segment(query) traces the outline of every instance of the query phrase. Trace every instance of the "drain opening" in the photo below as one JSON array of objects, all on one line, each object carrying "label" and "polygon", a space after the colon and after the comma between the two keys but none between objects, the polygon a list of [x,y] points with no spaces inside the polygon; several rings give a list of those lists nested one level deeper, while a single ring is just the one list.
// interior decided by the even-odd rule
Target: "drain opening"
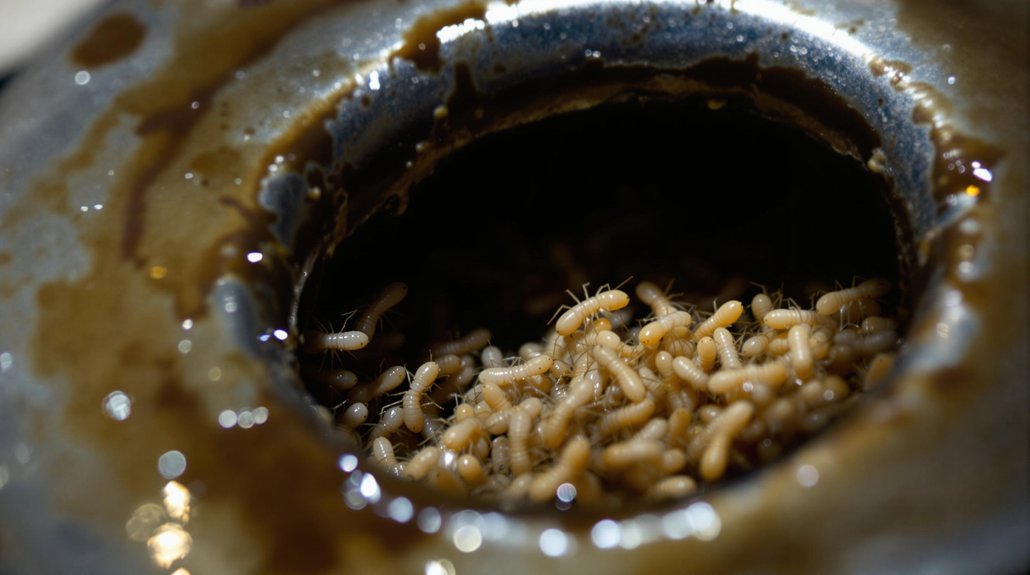
[{"label": "drain opening", "polygon": [[[860,396],[870,374],[897,345],[901,246],[887,200],[890,185],[855,158],[838,153],[797,128],[763,118],[745,97],[701,94],[674,98],[638,94],[491,135],[447,157],[413,190],[403,215],[378,214],[354,232],[330,258],[318,264],[301,300],[299,315],[308,340],[314,333],[350,330],[383,287],[399,281],[408,286],[405,299],[385,314],[367,348],[344,352],[301,351],[299,356],[306,388],[339,427],[388,473],[412,475],[440,490],[496,500],[532,499],[570,506],[570,499],[621,506],[628,495],[650,494],[658,499],[682,497],[771,463],[830,423]],[[623,343],[621,362],[637,369],[648,389],[645,401],[633,400],[602,353],[572,350],[535,379],[498,383],[504,398],[492,397],[483,385],[485,339],[456,364],[432,346],[489,330],[489,344],[501,350],[507,366],[532,366],[534,353],[554,354],[555,339],[546,337],[558,306],[575,304],[565,289],[582,299],[621,284],[633,302],[621,311],[588,316],[608,319]],[[753,297],[770,293],[775,307],[815,309],[816,296],[875,276],[890,288],[854,306],[851,318],[836,312],[798,331],[817,347],[812,368],[798,367],[788,325],[776,331],[754,320]],[[777,373],[741,376],[730,391],[709,389],[715,372],[734,372],[733,358],[717,352],[713,367],[703,358],[710,343],[688,338],[719,306],[735,300],[744,303],[739,319],[726,326],[742,365],[756,362]],[[677,308],[692,315],[684,341],[640,347],[639,327],[657,317],[634,292],[645,281],[666,290]],[[411,376],[430,358],[454,374],[440,379],[416,400],[425,417],[417,433],[402,421]],[[607,390],[572,402],[577,360],[591,356],[584,379]],[[669,357],[690,361],[708,383],[669,374]],[[563,401],[575,403],[555,440],[546,423]],[[530,483],[572,461],[578,459],[575,472],[534,490]],[[506,422],[490,417],[504,401],[525,406],[532,418],[510,411]],[[748,357],[756,349],[752,336],[764,336],[768,351]],[[370,399],[376,385],[393,389]],[[512,438],[512,424],[530,435]],[[879,324],[865,315],[892,318]],[[622,408],[625,416],[604,416]]]}]

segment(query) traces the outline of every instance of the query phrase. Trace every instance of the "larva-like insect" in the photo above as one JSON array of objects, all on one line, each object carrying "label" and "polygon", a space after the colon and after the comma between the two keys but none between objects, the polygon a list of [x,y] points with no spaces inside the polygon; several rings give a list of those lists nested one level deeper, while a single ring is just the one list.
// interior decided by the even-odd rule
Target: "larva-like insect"
[{"label": "larva-like insect", "polygon": [[472,331],[465,336],[448,342],[437,343],[431,347],[431,353],[433,357],[451,354],[461,356],[475,353],[488,345],[491,338],[491,332],[486,329],[477,329]]},{"label": "larva-like insect", "polygon": [[713,333],[713,339],[716,343],[718,356],[722,367],[726,369],[735,369],[741,367],[741,364],[733,335],[726,329],[722,327],[717,327]]},{"label": "larva-like insect", "polygon": [[861,327],[862,332],[866,334],[870,334],[882,331],[894,331],[897,327],[897,323],[894,319],[878,316],[869,316],[862,320]]},{"label": "larva-like insect", "polygon": [[487,346],[482,351],[480,357],[481,362],[484,368],[502,368],[507,367],[507,363],[505,360],[504,355],[501,349],[495,346]]},{"label": "larva-like insect", "polygon": [[348,402],[367,402],[371,400],[382,396],[392,391],[401,385],[406,380],[407,374],[407,370],[402,366],[393,366],[383,371],[372,383],[352,389],[348,397]]},{"label": "larva-like insect", "polygon": [[483,370],[479,375],[479,381],[485,384],[492,383],[499,386],[510,385],[514,382],[524,380],[532,376],[541,375],[548,372],[554,363],[550,355],[538,355],[519,365],[506,368],[492,368]]},{"label": "larva-like insect", "polygon": [[441,452],[440,448],[433,446],[428,446],[423,448],[418,452],[414,456],[408,463],[403,466],[402,473],[403,476],[412,480],[419,480],[425,478],[433,469],[437,467]]},{"label": "larva-like insect", "polygon": [[638,335],[638,341],[647,348],[656,348],[664,336],[671,330],[676,327],[688,327],[693,321],[691,315],[685,311],[675,311],[643,326]]},{"label": "larva-like insect", "polygon": [[560,335],[567,336],[580,328],[586,319],[602,310],[613,311],[626,307],[630,301],[627,294],[620,290],[605,290],[574,305],[561,315],[555,325],[556,332]]},{"label": "larva-like insect", "polygon": [[700,391],[707,391],[709,376],[699,367],[692,361],[685,357],[675,357],[672,362],[672,367],[676,375],[688,383],[694,389]]},{"label": "larva-like insect", "polygon": [[469,418],[450,426],[443,434],[443,442],[444,446],[453,451],[460,451],[465,449],[471,444],[477,441],[482,436],[483,430],[483,423],[477,418]]},{"label": "larva-like insect", "polygon": [[544,445],[552,449],[556,448],[565,440],[570,420],[579,408],[588,403],[594,398],[594,387],[590,380],[583,378],[577,378],[570,383],[568,392],[543,421],[541,427],[541,435]]},{"label": "larva-like insect", "polygon": [[671,474],[676,473],[683,469],[688,462],[686,454],[682,449],[676,448],[666,449],[662,455],[660,463],[660,469],[663,474]]},{"label": "larva-like insect", "polygon": [[743,313],[744,309],[743,304],[736,300],[731,300],[721,305],[712,315],[697,326],[693,333],[693,340],[699,340],[706,336],[712,335],[717,327],[728,327],[737,321]]},{"label": "larva-like insect", "polygon": [[880,305],[876,300],[870,299],[859,299],[847,303],[842,306],[837,314],[842,324],[853,324],[861,322],[865,317],[872,316],[878,316],[882,310]]},{"label": "larva-like insect", "polygon": [[630,404],[606,413],[598,420],[595,429],[596,434],[602,438],[613,434],[621,430],[640,425],[647,421],[655,411],[655,403],[649,398],[645,398],[642,402]]},{"label": "larva-like insect", "polygon": [[559,486],[564,483],[570,482],[583,472],[590,460],[591,450],[590,442],[585,437],[577,436],[569,441],[564,447],[558,460],[551,468],[535,476],[529,488],[530,499],[541,502],[548,501],[554,497]]},{"label": "larva-like insect", "polygon": [[361,425],[367,420],[369,413],[367,405],[363,403],[355,403],[347,407],[341,419],[341,423],[345,426],[351,429],[355,429]]},{"label": "larva-like insect", "polygon": [[383,413],[371,432],[371,437],[373,440],[380,437],[384,437],[399,431],[404,424],[404,418],[403,409],[397,405],[389,408]]},{"label": "larva-like insect", "polygon": [[806,379],[811,375],[813,368],[813,356],[810,348],[809,341],[812,329],[809,324],[801,323],[791,327],[788,333],[788,340],[790,349],[789,356],[793,368],[795,373],[799,378]]},{"label": "larva-like insect", "polygon": [[598,346],[591,349],[591,353],[601,367],[608,371],[617,381],[627,399],[633,402],[641,402],[646,396],[647,390],[636,371],[627,365],[618,355],[606,348]]},{"label": "larva-like insect", "polygon": [[677,310],[668,298],[665,292],[652,282],[644,281],[637,285],[635,292],[637,296],[644,304],[649,306],[656,318],[661,318],[669,315]]},{"label": "larva-like insect", "polygon": [[697,489],[697,484],[691,477],[684,475],[674,475],[661,480],[650,487],[646,493],[646,497],[656,500],[661,500],[680,499],[688,496],[694,493]]},{"label": "larva-like insect", "polygon": [[775,388],[787,380],[789,373],[786,362],[780,361],[773,361],[764,364],[750,365],[733,370],[726,370],[717,372],[711,375],[708,380],[708,390],[713,393],[728,393],[738,388],[744,383],[749,381],[753,383],[763,383]]},{"label": "larva-like insect", "polygon": [[396,459],[393,446],[387,438],[380,437],[373,440],[371,448],[374,461],[383,468],[393,475],[400,475],[402,467]]},{"label": "larva-like insect", "polygon": [[521,405],[512,411],[509,420],[508,436],[509,440],[508,456],[510,469],[513,475],[517,476],[528,474],[534,466],[528,448],[528,439],[533,427],[534,416],[528,409],[522,409]]},{"label": "larva-like insect", "polygon": [[365,348],[369,342],[368,335],[360,331],[352,330],[353,331],[335,332],[328,333],[312,331],[305,332],[303,337],[304,343],[304,350],[308,353],[318,353],[331,350],[336,351],[355,351]]},{"label": "larva-like insect", "polygon": [[644,364],[637,367],[637,373],[648,392],[653,397],[656,402],[663,402],[669,394],[669,388],[660,377]]},{"label": "larva-like insect", "polygon": [[870,362],[862,382],[862,388],[868,390],[874,388],[878,383],[882,382],[893,368],[894,362],[894,355],[881,353],[874,356]]},{"label": "larva-like insect", "polygon": [[457,459],[456,466],[456,470],[458,474],[464,481],[470,485],[475,486],[481,485],[486,482],[487,478],[484,468],[479,458],[470,454],[463,454]]},{"label": "larva-like insect", "polygon": [[776,309],[767,313],[763,318],[763,323],[768,326],[774,329],[786,330],[795,325],[802,323],[806,323],[815,327],[822,326],[834,327],[834,323],[833,319],[810,310],[794,309]]},{"label": "larva-like insect", "polygon": [[697,342],[696,351],[698,360],[697,364],[703,372],[708,372],[714,369],[718,353],[718,347],[713,338],[709,336],[704,336]]},{"label": "larva-like insect", "polygon": [[741,347],[741,355],[750,359],[758,357],[766,351],[770,341],[767,335],[759,334],[751,337],[744,341]]},{"label": "larva-like insect", "polygon": [[819,314],[826,316],[834,315],[845,305],[853,301],[865,298],[873,299],[884,296],[890,289],[890,285],[887,280],[880,278],[874,278],[863,282],[854,287],[826,293],[816,301],[816,309]]},{"label": "larva-like insect", "polygon": [[602,463],[607,470],[616,471],[624,469],[634,464],[641,463],[658,464],[667,448],[661,441],[653,440],[639,440],[633,439],[611,445],[603,450],[601,458]]},{"label": "larva-like insect", "polygon": [[668,424],[667,441],[671,442],[684,439],[687,430],[693,418],[690,409],[684,408],[680,408],[675,410],[669,415]]},{"label": "larva-like insect", "polygon": [[352,371],[345,369],[318,369],[309,367],[305,365],[302,372],[303,376],[325,386],[331,387],[339,391],[347,391],[354,387],[358,382],[358,376]]},{"label": "larva-like insect", "polygon": [[595,339],[596,344],[606,348],[616,353],[623,358],[632,358],[637,356],[644,350],[639,346],[632,346],[625,343],[618,335],[613,332],[608,330],[597,332]]},{"label": "larva-like insect", "polygon": [[439,366],[435,362],[429,361],[420,366],[413,377],[409,388],[405,393],[402,400],[405,427],[416,433],[420,433],[424,429],[424,424],[421,401],[426,392],[433,384],[439,374]]},{"label": "larva-like insect", "polygon": [[765,293],[761,293],[754,296],[751,303],[751,308],[752,314],[757,322],[762,322],[765,315],[774,309],[774,304],[772,299]]},{"label": "larva-like insect", "polygon": [[365,310],[359,318],[355,325],[355,330],[365,333],[369,341],[373,339],[379,322],[386,311],[400,303],[406,296],[408,292],[408,286],[400,282],[395,282],[384,287],[377,297]]},{"label": "larva-like insect", "polygon": [[691,339],[691,333],[688,327],[680,326],[671,329],[662,339],[660,345],[660,349],[669,353],[673,356],[692,356],[695,352],[694,344]]},{"label": "larva-like insect", "polygon": [[669,428],[669,424],[667,420],[663,418],[656,418],[651,420],[633,436],[632,440],[660,440],[665,438],[668,433]]},{"label": "larva-like insect", "polygon": [[702,456],[699,468],[702,476],[706,481],[714,481],[724,474],[728,460],[730,444],[734,438],[747,423],[754,413],[754,406],[747,402],[735,402],[726,408],[710,425],[713,430],[713,435]]}]

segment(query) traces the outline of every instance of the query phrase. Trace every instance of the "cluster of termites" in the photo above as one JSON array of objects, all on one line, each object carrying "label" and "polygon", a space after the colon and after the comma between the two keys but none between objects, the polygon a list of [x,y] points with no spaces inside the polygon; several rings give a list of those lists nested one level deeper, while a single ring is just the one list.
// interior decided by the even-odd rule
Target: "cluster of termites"
[{"label": "cluster of termites", "polygon": [[[635,286],[636,303],[621,289],[603,289],[563,310],[544,340],[525,344],[512,354],[491,345],[491,333],[483,328],[432,346],[412,373],[402,364],[376,367],[378,375],[365,381],[349,369],[316,369],[312,376],[345,398],[323,414],[364,448],[369,458],[388,473],[448,491],[498,499],[550,501],[560,493],[574,493],[576,501],[590,503],[640,494],[653,499],[682,498],[730,473],[739,473],[778,457],[784,450],[828,424],[858,393],[885,377],[898,343],[896,320],[882,315],[881,302],[890,284],[877,278],[819,296],[813,309],[803,309],[777,294],[759,293],[746,305],[730,299],[708,312],[677,303],[655,284],[645,281]],[[359,315],[352,331],[305,333],[304,349],[312,358],[331,350],[345,351],[354,362],[373,347],[382,314],[405,299],[407,286],[390,283]]]}]

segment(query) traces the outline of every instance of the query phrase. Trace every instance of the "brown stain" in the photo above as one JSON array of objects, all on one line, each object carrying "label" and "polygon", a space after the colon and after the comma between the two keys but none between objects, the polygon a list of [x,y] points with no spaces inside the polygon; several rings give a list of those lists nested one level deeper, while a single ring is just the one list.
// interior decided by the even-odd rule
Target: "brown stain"
[{"label": "brown stain", "polygon": [[448,26],[459,24],[468,19],[484,19],[486,11],[486,4],[477,0],[473,0],[458,5],[431,13],[418,18],[403,35],[403,44],[390,54],[390,59],[400,58],[412,61],[419,70],[435,73],[439,72],[442,65],[440,57],[440,42],[436,35],[438,31]]},{"label": "brown stain", "polygon": [[97,68],[116,62],[129,56],[137,50],[144,40],[146,33],[145,25],[130,13],[115,13],[106,17],[92,29],[87,37],[74,47],[70,55],[72,62],[76,65],[87,69]]},{"label": "brown stain", "polygon": [[0,251],[0,266],[5,266],[9,264],[13,261],[13,253],[6,251]]}]

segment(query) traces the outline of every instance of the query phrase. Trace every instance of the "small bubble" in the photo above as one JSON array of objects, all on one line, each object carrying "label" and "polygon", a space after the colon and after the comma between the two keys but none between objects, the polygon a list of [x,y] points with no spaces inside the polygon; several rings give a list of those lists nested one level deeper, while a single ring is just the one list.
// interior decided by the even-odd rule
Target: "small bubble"
[{"label": "small bubble", "polygon": [[235,412],[231,410],[223,410],[218,417],[218,422],[220,426],[226,429],[232,428],[236,425],[238,420],[237,416]]},{"label": "small bubble", "polygon": [[91,79],[91,74],[87,71],[83,70],[77,72],[74,76],[74,80],[77,85],[83,86],[89,83]]},{"label": "small bubble", "polygon": [[559,557],[566,554],[569,549],[569,540],[566,534],[562,530],[551,528],[542,532],[539,538],[539,547],[544,554],[550,557]]},{"label": "small bubble", "polygon": [[811,465],[806,464],[799,467],[796,473],[796,478],[799,484],[804,487],[809,488],[813,487],[818,483],[820,476],[818,469]]},{"label": "small bubble", "polygon": [[593,526],[591,530],[591,539],[595,546],[601,549],[611,549],[618,545],[621,538],[621,529],[618,523],[610,519],[604,519]]},{"label": "small bubble", "polygon": [[414,509],[412,503],[406,497],[398,497],[390,502],[387,508],[387,511],[390,518],[400,523],[405,523],[411,520],[414,515]]},{"label": "small bubble", "polygon": [[187,462],[183,453],[177,450],[173,450],[165,453],[160,456],[158,462],[158,470],[162,477],[166,479],[175,479],[184,473],[186,468]]},{"label": "small bubble", "polygon": [[242,410],[238,415],[237,424],[240,428],[245,429],[249,429],[255,425],[253,414],[248,410]]},{"label": "small bubble", "polygon": [[482,535],[478,527],[471,525],[466,525],[456,530],[453,537],[453,543],[458,550],[464,553],[470,553],[474,552],[480,548],[482,544]]},{"label": "small bubble", "polygon": [[0,373],[5,373],[10,370],[13,364],[13,355],[9,352],[0,353]]},{"label": "small bubble", "polygon": [[261,425],[268,421],[269,410],[265,407],[261,406],[256,408],[251,412],[253,414],[254,424]]},{"label": "small bubble", "polygon": [[177,348],[180,353],[185,355],[189,353],[192,349],[192,344],[191,340],[183,339],[178,343]]},{"label": "small bubble", "polygon": [[117,421],[125,421],[131,414],[131,398],[121,391],[114,391],[106,396],[103,402],[103,408],[105,415]]},{"label": "small bubble", "polygon": [[185,319],[181,324],[183,329],[187,331],[191,330],[194,324],[193,320],[189,319]]}]

